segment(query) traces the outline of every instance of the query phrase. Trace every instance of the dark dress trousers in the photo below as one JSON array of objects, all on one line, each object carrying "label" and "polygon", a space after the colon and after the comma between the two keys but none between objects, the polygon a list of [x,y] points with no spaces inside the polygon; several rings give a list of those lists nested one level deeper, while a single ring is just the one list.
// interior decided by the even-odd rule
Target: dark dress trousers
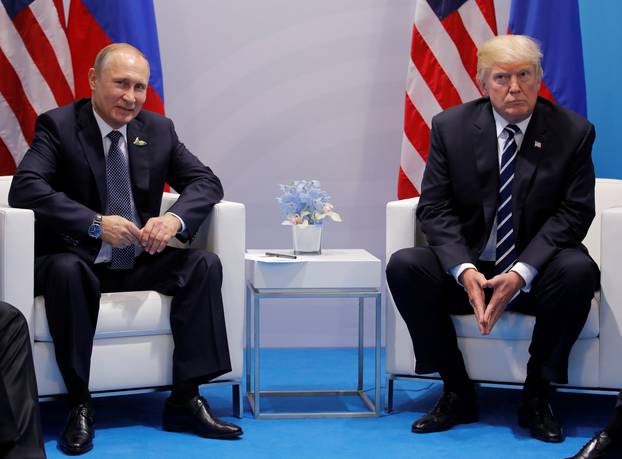
[{"label": "dark dress trousers", "polygon": [[[533,333],[527,372],[537,372],[550,381],[567,383],[568,356],[587,318],[593,293],[598,287],[599,277],[598,268],[581,244],[594,216],[594,170],[590,154],[595,135],[594,126],[577,114],[539,98],[518,153],[512,192],[513,223],[518,260],[536,268],[538,272],[528,293],[521,292],[508,308],[536,316],[536,324]],[[466,293],[449,273],[450,268],[465,262],[472,263],[490,279],[490,264],[478,260],[490,235],[498,204],[499,171],[497,135],[491,104],[486,97],[447,110],[433,118],[431,133],[431,145],[423,180],[417,216],[428,242],[428,247],[407,248],[394,253],[387,266],[387,280],[398,309],[406,323],[413,341],[417,373],[449,371],[463,364],[450,314],[472,314]]]},{"label": "dark dress trousers", "polygon": [[7,459],[37,459],[46,457],[44,450],[37,396],[37,387],[32,357],[28,327],[26,320],[16,308],[4,302],[0,302],[0,457]]},{"label": "dark dress trousers", "polygon": [[[205,251],[168,248],[156,256],[143,253],[136,258],[134,269],[113,271],[104,264],[93,264],[101,248],[101,241],[88,236],[87,231],[96,213],[105,214],[107,209],[106,166],[101,136],[89,99],[82,99],[40,115],[37,120],[34,140],[14,176],[9,196],[10,206],[31,209],[35,212],[35,294],[44,294],[47,316],[59,367],[69,390],[77,383],[88,383],[92,346],[98,315],[100,293],[114,291],[153,290],[173,296],[170,320],[175,348],[173,358],[173,381],[191,380],[202,383],[231,370],[221,294],[222,270],[218,256]],[[165,182],[181,194],[170,210],[185,221],[186,229],[177,238],[190,241],[212,208],[224,195],[218,178],[179,142],[171,119],[143,110],[127,126],[127,145],[133,200],[142,225],[150,218],[158,216]]]}]

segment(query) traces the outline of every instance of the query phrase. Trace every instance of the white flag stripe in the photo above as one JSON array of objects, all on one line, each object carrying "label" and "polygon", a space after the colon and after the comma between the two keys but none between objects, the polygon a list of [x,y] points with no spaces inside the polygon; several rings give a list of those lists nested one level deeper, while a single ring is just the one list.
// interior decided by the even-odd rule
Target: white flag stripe
[{"label": "white flag stripe", "polygon": [[475,99],[481,96],[480,92],[464,67],[459,54],[453,41],[427,2],[428,1],[418,2],[415,17],[415,23],[417,28],[455,88],[463,102]]},{"label": "white flag stripe", "polygon": [[3,113],[0,117],[0,137],[10,152],[16,164],[18,164],[28,149],[28,144],[23,134],[18,120],[8,103],[0,91],[0,113]]},{"label": "white flag stripe", "polygon": [[465,27],[476,47],[480,47],[482,43],[483,43],[494,36],[493,30],[491,29],[482,12],[475,2],[471,1],[466,1],[458,10]]},{"label": "white flag stripe", "polygon": [[22,86],[29,101],[36,113],[39,114],[57,106],[54,96],[47,82],[43,77],[26,49],[21,37],[15,28],[4,7],[0,8],[0,47],[17,74],[22,83]]},{"label": "white flag stripe", "polygon": [[45,0],[36,0],[29,5],[31,10],[55,52],[56,58],[70,88],[73,94],[74,81],[70,50],[66,34],[61,25],[60,21],[56,20],[57,12],[52,2]]},{"label": "white flag stripe", "polygon": [[417,190],[421,190],[421,186],[425,164],[422,155],[413,147],[408,138],[404,134],[402,143],[401,160],[401,166],[404,172],[410,181],[415,187]]},{"label": "white flag stripe", "polygon": [[442,109],[427,83],[411,60],[409,66],[407,84],[407,94],[413,104],[429,128],[431,127],[431,121],[434,116],[439,113]]}]

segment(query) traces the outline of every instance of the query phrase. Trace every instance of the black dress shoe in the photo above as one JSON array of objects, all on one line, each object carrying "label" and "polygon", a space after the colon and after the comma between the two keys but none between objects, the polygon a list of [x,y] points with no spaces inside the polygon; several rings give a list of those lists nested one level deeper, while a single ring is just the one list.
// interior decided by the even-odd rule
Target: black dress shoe
[{"label": "black dress shoe", "polygon": [[415,433],[426,433],[444,431],[449,429],[458,424],[463,424],[475,422],[479,420],[479,411],[477,403],[475,399],[468,399],[462,398],[453,392],[445,392],[431,411],[414,422],[411,429]]},{"label": "black dress shoe", "polygon": [[[614,439],[604,430],[595,435],[592,439],[583,446],[580,451],[573,456],[566,459],[589,459],[622,457],[622,451],[616,448],[618,445],[614,443]],[[614,456],[615,452],[617,452],[618,456]]]},{"label": "black dress shoe", "polygon": [[530,429],[530,433],[532,437],[545,442],[563,442],[562,427],[555,417],[553,413],[550,405],[546,399],[542,397],[536,397],[523,400],[518,411],[518,422],[521,427]]},{"label": "black dress shoe", "polygon": [[174,402],[170,398],[166,400],[163,416],[163,430],[173,432],[180,432],[189,431],[203,437],[222,439],[236,438],[242,435],[243,431],[239,426],[222,421],[212,414],[207,402],[202,396],[196,396],[182,404],[178,404]]},{"label": "black dress shoe", "polygon": [[94,412],[89,403],[84,403],[74,407],[70,410],[65,428],[59,440],[59,448],[68,455],[79,455],[90,451],[93,447],[92,441],[95,435],[95,431],[93,427],[93,418]]}]

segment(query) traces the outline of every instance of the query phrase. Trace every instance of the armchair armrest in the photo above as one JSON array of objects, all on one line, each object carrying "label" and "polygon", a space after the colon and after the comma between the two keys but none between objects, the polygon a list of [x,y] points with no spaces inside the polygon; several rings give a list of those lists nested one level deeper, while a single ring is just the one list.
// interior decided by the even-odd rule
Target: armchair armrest
[{"label": "armchair armrest", "polygon": [[0,207],[0,300],[8,302],[20,310],[28,321],[30,336],[32,342],[34,322],[33,318],[34,268],[34,213],[30,210],[5,207]]},{"label": "armchair armrest", "polygon": [[599,322],[600,378],[601,387],[610,388],[618,388],[622,386],[622,368],[619,357],[622,349],[622,243],[620,236],[622,232],[622,207],[606,209],[602,212],[601,243],[601,296]]},{"label": "armchair armrest", "polygon": [[415,246],[416,220],[416,211],[419,198],[412,198],[403,200],[388,202],[386,209],[386,260],[388,261],[393,253],[403,248]]},{"label": "armchair armrest", "polygon": [[[391,374],[414,374],[414,354],[406,325],[399,315],[387,285],[386,292],[386,318],[385,322],[386,330],[385,336],[386,348],[386,373]],[[391,255],[402,248],[412,247],[416,245],[416,210],[419,198],[412,198],[404,200],[389,202],[386,208],[386,263],[390,260]]]}]

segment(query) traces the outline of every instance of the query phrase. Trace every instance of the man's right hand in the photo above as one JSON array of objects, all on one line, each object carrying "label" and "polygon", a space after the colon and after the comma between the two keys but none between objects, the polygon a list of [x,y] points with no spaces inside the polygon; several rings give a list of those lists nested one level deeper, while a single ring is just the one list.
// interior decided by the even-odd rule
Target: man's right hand
[{"label": "man's right hand", "polygon": [[469,301],[473,309],[481,333],[484,334],[487,328],[486,326],[485,315],[486,307],[483,286],[486,284],[487,280],[483,274],[473,268],[468,268],[459,275],[460,282],[464,287],[468,295]]},{"label": "man's right hand", "polygon": [[101,239],[115,248],[123,248],[135,244],[140,244],[140,231],[135,224],[121,216],[113,215],[106,216],[102,216],[102,234]]}]

